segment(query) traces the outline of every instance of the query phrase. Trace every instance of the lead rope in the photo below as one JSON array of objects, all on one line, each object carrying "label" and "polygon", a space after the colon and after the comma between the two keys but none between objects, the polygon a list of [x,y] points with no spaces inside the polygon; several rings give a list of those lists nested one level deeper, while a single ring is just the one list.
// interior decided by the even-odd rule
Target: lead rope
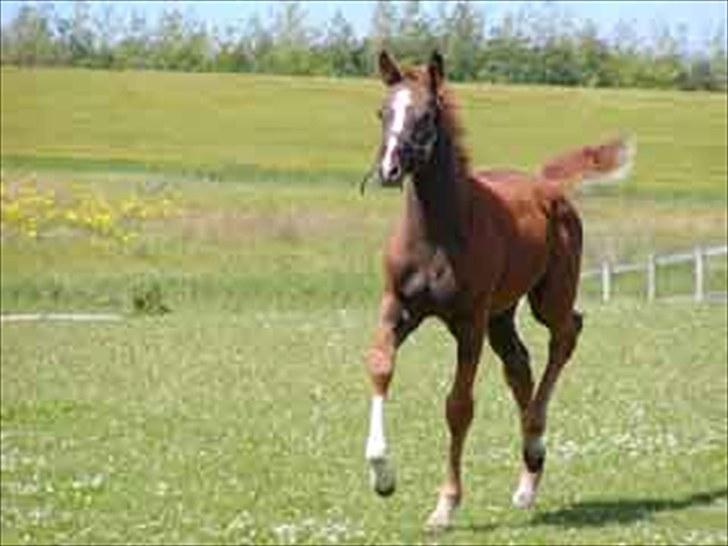
[{"label": "lead rope", "polygon": [[359,184],[359,189],[360,195],[364,195],[366,185],[369,181],[374,173],[377,166],[375,161],[366,173]]},{"label": "lead rope", "polygon": [[377,153],[373,160],[371,165],[368,171],[367,171],[359,184],[359,189],[360,195],[364,195],[365,188],[372,176],[375,172],[377,168],[377,160],[379,154]]}]

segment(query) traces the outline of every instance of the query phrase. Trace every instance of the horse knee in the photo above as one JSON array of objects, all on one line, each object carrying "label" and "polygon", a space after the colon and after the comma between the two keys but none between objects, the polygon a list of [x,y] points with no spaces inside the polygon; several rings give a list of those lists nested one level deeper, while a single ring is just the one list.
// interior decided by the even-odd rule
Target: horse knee
[{"label": "horse knee", "polygon": [[376,389],[381,392],[386,392],[392,377],[394,365],[392,352],[376,347],[369,350],[367,362],[369,374]]}]

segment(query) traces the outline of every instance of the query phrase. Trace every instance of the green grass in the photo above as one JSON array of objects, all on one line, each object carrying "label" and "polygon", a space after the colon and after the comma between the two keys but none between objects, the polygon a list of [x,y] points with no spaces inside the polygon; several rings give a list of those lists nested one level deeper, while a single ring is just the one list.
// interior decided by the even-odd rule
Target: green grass
[{"label": "green grass", "polygon": [[[399,468],[399,488],[394,497],[383,501],[370,492],[362,453],[368,413],[368,389],[362,361],[376,314],[374,306],[318,309],[311,312],[183,313],[106,325],[52,324],[3,324],[2,357],[2,543],[216,542],[398,543],[431,542],[420,530],[442,476],[446,439],[442,405],[452,374],[453,345],[443,327],[429,322],[402,348],[388,412],[388,435]],[[487,350],[477,385],[476,415],[464,458],[467,495],[454,529],[438,539],[448,543],[726,543],[727,488],[726,314],[723,306],[613,304],[587,307],[586,329],[575,357],[565,372],[551,410],[547,472],[537,509],[527,513],[511,510],[508,499],[516,477],[519,449],[516,412],[494,356]],[[543,368],[545,333],[523,312],[521,322],[538,370]]]},{"label": "green grass", "polygon": [[[0,285],[3,312],[37,309],[129,311],[133,287],[140,282],[157,282],[173,311],[188,309],[242,311],[252,307],[316,309],[324,302],[331,306],[363,305],[377,298],[381,283],[380,260],[382,245],[400,207],[400,192],[372,191],[362,199],[352,186],[253,183],[172,181],[166,185],[183,212],[176,218],[142,225],[139,238],[127,245],[52,232],[41,234],[38,241],[8,232],[3,241]],[[725,239],[726,208],[704,203],[644,202],[606,196],[581,195],[578,199],[585,226],[584,269],[596,268],[604,257],[619,262],[644,261],[650,252],[688,251],[694,244],[721,244]],[[691,291],[692,274],[688,267],[673,267],[659,270],[658,281],[661,295]],[[81,180],[79,186],[111,200],[123,194],[131,179]],[[707,290],[724,292],[728,286],[724,261],[710,260]],[[643,298],[644,276],[619,277],[615,288],[620,296]],[[61,191],[63,184],[50,175],[49,180],[41,176],[40,184]],[[597,295],[598,282],[584,282],[583,295]]]},{"label": "green grass", "polygon": [[[357,177],[366,170],[380,133],[374,112],[383,95],[382,84],[373,80],[343,80],[250,75],[66,70],[26,70],[2,68],[2,157],[9,167],[32,169],[111,170],[177,173],[199,178],[247,180],[251,178],[313,181],[338,177]],[[455,85],[476,164],[533,167],[565,148],[592,142],[621,131],[636,135],[640,150],[633,180],[624,191],[651,197],[662,194],[704,200],[726,198],[726,95],[653,91],[596,90],[481,85]]]}]

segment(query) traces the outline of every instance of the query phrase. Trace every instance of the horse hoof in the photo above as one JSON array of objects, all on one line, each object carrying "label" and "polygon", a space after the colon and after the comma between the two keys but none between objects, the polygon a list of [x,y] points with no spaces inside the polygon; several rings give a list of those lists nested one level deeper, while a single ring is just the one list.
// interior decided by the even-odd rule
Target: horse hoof
[{"label": "horse hoof", "polygon": [[377,494],[382,497],[387,497],[392,495],[396,489],[396,477],[393,467],[388,462],[386,458],[376,458],[369,461],[371,467],[370,474],[370,479],[372,487]]},{"label": "horse hoof", "polygon": [[512,503],[515,508],[526,510],[531,508],[535,501],[535,496],[534,492],[521,490],[519,488],[513,495],[512,499]]},{"label": "horse hoof", "polygon": [[385,486],[375,485],[375,492],[380,496],[384,498],[391,496],[395,492],[396,488],[396,485],[393,481]]},{"label": "horse hoof", "polygon": [[447,515],[440,512],[436,510],[429,516],[427,521],[425,524],[425,531],[432,533],[441,532],[447,530],[451,525],[450,519]]},{"label": "horse hoof", "polygon": [[525,469],[521,473],[518,486],[512,497],[512,503],[514,507],[521,509],[529,509],[534,505],[541,476],[541,472],[531,472]]},{"label": "horse hoof", "polygon": [[447,530],[451,525],[453,515],[459,503],[459,497],[455,497],[441,494],[438,498],[437,505],[429,517],[425,526],[425,530],[432,532]]}]

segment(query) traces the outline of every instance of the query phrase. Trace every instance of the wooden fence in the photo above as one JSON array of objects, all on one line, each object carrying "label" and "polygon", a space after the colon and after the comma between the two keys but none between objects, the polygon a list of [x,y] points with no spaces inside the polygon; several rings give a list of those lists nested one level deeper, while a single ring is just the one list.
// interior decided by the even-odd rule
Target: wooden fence
[{"label": "wooden fence", "polygon": [[582,273],[582,279],[599,277],[601,282],[601,300],[607,302],[613,297],[613,278],[618,275],[629,273],[644,273],[646,294],[648,300],[655,300],[658,294],[657,273],[658,268],[684,263],[693,263],[693,289],[692,296],[695,301],[700,302],[707,300],[728,300],[728,292],[711,292],[706,290],[706,260],[711,257],[728,255],[728,245],[705,247],[697,246],[690,252],[662,255],[651,254],[644,263],[614,264],[607,261],[602,262],[600,268],[586,271]]}]

